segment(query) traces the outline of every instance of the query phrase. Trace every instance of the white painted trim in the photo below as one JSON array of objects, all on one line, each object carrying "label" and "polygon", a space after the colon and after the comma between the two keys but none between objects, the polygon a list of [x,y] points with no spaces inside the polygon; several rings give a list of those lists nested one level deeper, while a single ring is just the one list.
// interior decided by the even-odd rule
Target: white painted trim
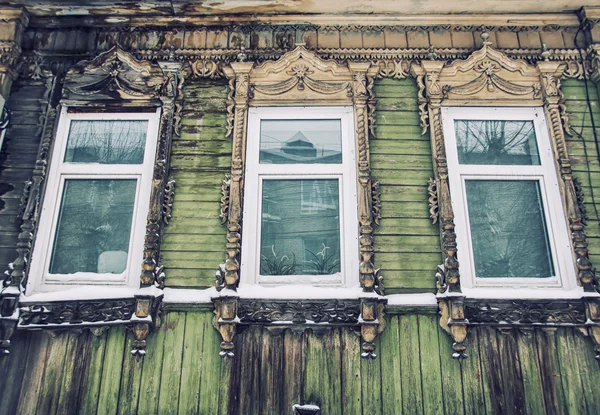
[{"label": "white painted trim", "polygon": [[[312,286],[329,286],[346,287],[358,285],[358,222],[357,209],[356,148],[354,128],[354,114],[352,107],[250,107],[248,117],[244,204],[243,214],[244,226],[242,237],[241,284],[256,284],[275,286],[301,284]],[[262,182],[266,179],[278,179],[339,179],[340,229],[340,243],[341,273],[332,275],[260,276],[259,269],[260,231],[260,218],[262,195]],[[341,119],[342,164],[284,164],[276,165],[259,163],[260,137],[260,123],[262,119],[277,120],[295,119],[312,120]]]},{"label": "white painted trim", "polygon": [[[531,290],[539,290],[541,295],[557,296],[556,291],[564,293],[571,291],[581,294],[582,290],[577,284],[574,262],[564,209],[562,201],[550,138],[543,108],[517,108],[443,107],[442,112],[445,142],[449,173],[449,183],[456,228],[458,258],[460,263],[461,283],[464,292],[487,297],[498,288],[505,288],[509,290],[501,290],[506,298],[508,292],[514,292],[514,298],[521,298]],[[535,180],[539,183],[554,268],[556,275],[550,278],[476,278],[475,273],[465,186],[465,179],[478,180]],[[458,119],[463,120],[506,120],[533,121],[540,160],[540,166],[499,166],[459,164],[454,121]],[[483,290],[481,295],[477,290]]]},{"label": "white painted trim", "polygon": [[[68,290],[86,285],[95,286],[106,286],[138,288],[143,256],[143,245],[151,192],[151,187],[160,118],[160,108],[151,113],[69,113],[65,106],[61,111],[53,153],[47,177],[47,184],[35,243],[32,256],[27,289],[29,295],[43,292]],[[78,273],[65,275],[49,274],[48,270],[61,202],[65,179],[95,179],[137,179],[136,191],[128,259],[126,270],[121,274]],[[63,162],[70,124],[74,120],[148,120],[148,128],[143,163],[136,165],[110,165],[95,163],[69,163]]]}]

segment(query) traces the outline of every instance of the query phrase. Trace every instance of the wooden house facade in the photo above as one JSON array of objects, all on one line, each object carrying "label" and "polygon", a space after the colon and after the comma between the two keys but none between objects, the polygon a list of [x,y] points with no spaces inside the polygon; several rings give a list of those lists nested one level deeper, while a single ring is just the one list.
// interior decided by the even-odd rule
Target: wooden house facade
[{"label": "wooden house facade", "polygon": [[390,2],[229,1],[210,3],[189,0],[61,2],[23,0],[0,6],[0,263],[4,268],[0,299],[0,414],[596,414],[600,412],[600,294],[596,271],[600,258],[600,10],[593,1],[452,2]]}]

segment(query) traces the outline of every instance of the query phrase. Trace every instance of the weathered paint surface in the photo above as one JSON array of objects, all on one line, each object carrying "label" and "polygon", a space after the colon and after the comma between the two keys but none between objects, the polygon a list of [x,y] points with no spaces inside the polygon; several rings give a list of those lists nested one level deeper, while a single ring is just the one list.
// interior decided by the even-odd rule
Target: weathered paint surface
[{"label": "weathered paint surface", "polygon": [[219,218],[222,181],[230,169],[231,159],[231,139],[225,137],[226,129],[225,100],[227,96],[226,85],[222,82],[200,81],[190,80],[184,90],[184,100],[183,123],[180,137],[174,137],[172,152],[171,174],[176,181],[176,190],[171,224],[165,228],[161,252],[166,271],[168,286],[207,287],[213,285],[215,272],[219,264],[225,261],[225,237],[226,231]]},{"label": "weathered paint surface", "polygon": [[[497,414],[504,413],[597,414],[600,410],[600,372],[589,340],[573,329],[561,329],[549,334],[540,329],[498,331],[493,328],[472,329],[469,338],[469,358],[461,363],[450,357],[451,338],[439,328],[436,316],[427,314],[401,314],[387,317],[385,332],[378,341],[378,359],[372,360],[360,359],[359,337],[350,329],[326,329],[321,332],[251,328],[240,333],[236,342],[236,358],[226,361],[218,357],[219,336],[212,326],[212,313],[208,311],[173,311],[166,314],[161,328],[150,337],[147,356],[141,361],[130,356],[132,334],[123,328],[113,328],[97,337],[88,331],[55,333],[39,332],[19,333],[14,339],[14,356],[0,361],[0,413],[5,414],[171,414],[289,414],[293,403],[319,404],[325,414]],[[228,394],[229,387],[238,393]]]}]

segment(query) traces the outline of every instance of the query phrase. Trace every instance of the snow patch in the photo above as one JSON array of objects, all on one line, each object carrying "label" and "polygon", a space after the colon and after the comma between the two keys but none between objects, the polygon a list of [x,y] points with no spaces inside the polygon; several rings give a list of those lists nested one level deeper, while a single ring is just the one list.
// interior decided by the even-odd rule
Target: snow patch
[{"label": "snow patch", "polygon": [[31,302],[73,301],[82,300],[97,300],[123,298],[133,298],[134,296],[139,290],[133,288],[117,287],[119,288],[111,287],[86,286],[57,291],[53,292],[37,293],[28,296],[22,295],[20,301],[24,303]]},{"label": "snow patch", "polygon": [[437,307],[437,300],[435,294],[431,293],[424,293],[420,294],[396,294],[385,296],[388,300],[387,306],[433,306]]}]

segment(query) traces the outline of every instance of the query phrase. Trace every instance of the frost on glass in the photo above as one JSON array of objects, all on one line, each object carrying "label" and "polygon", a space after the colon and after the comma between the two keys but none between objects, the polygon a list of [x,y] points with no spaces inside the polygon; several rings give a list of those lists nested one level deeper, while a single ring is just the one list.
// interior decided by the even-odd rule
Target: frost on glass
[{"label": "frost on glass", "polygon": [[455,124],[458,152],[459,164],[490,165],[540,165],[540,162],[533,121],[470,120],[456,120]]},{"label": "frost on glass", "polygon": [[260,128],[260,139],[259,162],[263,164],[342,164],[341,121],[337,120],[262,120]]},{"label": "frost on glass", "polygon": [[330,275],[341,271],[340,255],[339,183],[337,179],[316,179],[314,180],[264,180],[262,197],[260,267],[260,275]]},{"label": "frost on glass", "polygon": [[50,274],[71,274],[79,272],[120,274],[125,270],[127,262],[137,181],[133,179],[118,180],[66,179],[49,269]]},{"label": "frost on glass", "polygon": [[555,276],[541,197],[539,182],[534,180],[465,180],[476,276],[480,278],[509,277],[536,278],[546,278]]},{"label": "frost on glass", "polygon": [[140,120],[73,120],[70,125],[64,162],[81,163],[122,164],[139,164],[143,163],[145,145],[148,126],[148,121]]}]

